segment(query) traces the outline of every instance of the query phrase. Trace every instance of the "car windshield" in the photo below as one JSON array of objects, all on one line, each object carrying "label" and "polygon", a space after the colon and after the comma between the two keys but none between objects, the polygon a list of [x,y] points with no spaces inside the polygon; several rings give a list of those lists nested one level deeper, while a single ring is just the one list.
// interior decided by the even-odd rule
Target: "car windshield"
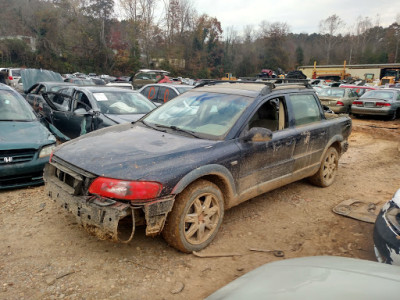
[{"label": "car windshield", "polygon": [[393,99],[393,94],[395,93],[388,91],[380,91],[372,90],[374,91],[370,91],[364,94],[360,99],[371,98],[381,99],[385,100],[389,100]]},{"label": "car windshield", "polygon": [[319,91],[319,96],[324,96],[338,98],[343,98],[344,96],[345,90],[340,88],[336,89],[331,89],[327,88],[325,89],[321,89],[323,90]]},{"label": "car windshield", "polygon": [[139,93],[134,92],[110,91],[100,92],[93,93],[94,98],[96,99],[99,107],[102,113],[107,114],[145,114],[153,110],[156,106]]},{"label": "car windshield", "polygon": [[30,107],[24,99],[20,96],[10,91],[4,90],[0,90],[0,121],[32,121],[36,119],[36,117]]},{"label": "car windshield", "polygon": [[224,138],[240,116],[252,101],[252,98],[236,95],[219,94],[215,93],[193,92],[188,92],[164,104],[156,110],[149,114],[144,120],[145,124],[155,128],[160,127],[164,127],[177,128],[188,131],[199,137],[214,139],[220,139]]}]

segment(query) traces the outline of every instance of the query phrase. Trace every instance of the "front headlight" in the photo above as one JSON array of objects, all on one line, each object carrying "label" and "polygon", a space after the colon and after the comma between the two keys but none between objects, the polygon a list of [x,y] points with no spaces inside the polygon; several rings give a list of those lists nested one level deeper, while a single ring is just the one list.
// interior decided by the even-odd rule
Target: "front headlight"
[{"label": "front headlight", "polygon": [[44,158],[42,157],[50,156],[51,153],[56,146],[55,144],[51,144],[53,145],[49,145],[42,148],[39,154],[39,158]]}]

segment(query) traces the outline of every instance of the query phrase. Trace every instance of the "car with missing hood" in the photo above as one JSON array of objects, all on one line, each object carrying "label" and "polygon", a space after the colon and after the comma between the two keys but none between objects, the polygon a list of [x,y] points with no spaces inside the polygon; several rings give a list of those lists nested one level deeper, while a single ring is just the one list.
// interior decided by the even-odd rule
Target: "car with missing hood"
[{"label": "car with missing hood", "polygon": [[55,138],[45,126],[39,120],[29,105],[21,95],[11,88],[3,84],[0,84],[0,189],[13,188],[35,185],[43,183],[43,170],[44,166],[49,159],[50,154],[55,146]]},{"label": "car with missing hood", "polygon": [[41,112],[48,122],[53,125],[63,134],[69,138],[75,138],[79,136],[98,129],[118,124],[125,123],[135,122],[156,107],[155,105],[138,92],[122,88],[116,88],[104,86],[93,86],[81,87],[64,87],[57,92],[49,92],[42,95],[46,102]]},{"label": "car with missing hood", "polygon": [[394,195],[392,199],[385,204],[378,215],[375,223],[373,236],[375,253],[377,260],[380,262],[388,264],[392,264],[400,266],[400,188]]},{"label": "car with missing hood", "polygon": [[396,119],[400,114],[400,90],[394,89],[388,89],[384,89],[368,91],[357,100],[352,103],[352,112],[354,116],[366,115],[385,116],[392,120]]},{"label": "car with missing hood", "polygon": [[351,119],[345,115],[325,115],[315,91],[307,84],[288,84],[225,82],[204,82],[197,87],[167,102],[137,122],[118,125],[102,129],[62,144],[55,150],[45,171],[46,193],[62,207],[72,213],[80,224],[100,238],[128,242],[132,239],[136,226],[146,225],[146,235],[153,236],[161,233],[167,242],[177,249],[187,252],[203,249],[214,239],[222,222],[225,210],[261,194],[294,181],[309,177],[311,182],[322,187],[330,186],[336,178],[339,158],[348,148],[347,139],[351,131]]}]

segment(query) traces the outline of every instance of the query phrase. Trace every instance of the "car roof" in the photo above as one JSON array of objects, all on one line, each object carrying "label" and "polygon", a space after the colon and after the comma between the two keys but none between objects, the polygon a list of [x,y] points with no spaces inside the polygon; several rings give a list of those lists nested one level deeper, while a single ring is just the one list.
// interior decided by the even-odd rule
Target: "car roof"
[{"label": "car roof", "polygon": [[[229,82],[225,83],[221,83],[213,85],[206,85],[201,87],[197,87],[188,92],[197,92],[195,91],[206,92],[219,93],[228,94],[232,94],[250,97],[257,97],[261,92],[264,88],[268,88],[269,84],[261,82],[259,83],[252,82],[250,83],[236,83]],[[268,92],[271,94],[273,94],[277,92],[281,92],[285,90],[296,90],[298,89],[303,90],[307,90],[315,92],[311,87],[307,89],[304,85],[298,84],[276,84],[273,89]]]},{"label": "car roof", "polygon": [[88,91],[94,93],[99,92],[97,93],[106,92],[131,92],[138,93],[138,91],[127,89],[126,88],[112,87],[105,85],[103,86],[81,86],[74,88],[77,90],[83,90]]}]

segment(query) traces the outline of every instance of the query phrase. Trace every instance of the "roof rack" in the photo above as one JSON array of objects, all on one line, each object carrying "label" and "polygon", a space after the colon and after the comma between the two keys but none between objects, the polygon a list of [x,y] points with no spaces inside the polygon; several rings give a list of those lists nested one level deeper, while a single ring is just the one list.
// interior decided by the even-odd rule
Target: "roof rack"
[{"label": "roof rack", "polygon": [[208,85],[214,85],[224,83],[249,84],[260,84],[266,86],[261,90],[260,94],[265,95],[271,93],[273,89],[274,89],[278,86],[287,86],[302,85],[307,88],[313,88],[310,84],[308,79],[283,78],[268,78],[261,81],[251,81],[247,80],[245,81],[235,80],[237,81],[229,80],[223,80],[205,79],[201,79],[201,82],[194,87],[197,88],[202,87]]}]

